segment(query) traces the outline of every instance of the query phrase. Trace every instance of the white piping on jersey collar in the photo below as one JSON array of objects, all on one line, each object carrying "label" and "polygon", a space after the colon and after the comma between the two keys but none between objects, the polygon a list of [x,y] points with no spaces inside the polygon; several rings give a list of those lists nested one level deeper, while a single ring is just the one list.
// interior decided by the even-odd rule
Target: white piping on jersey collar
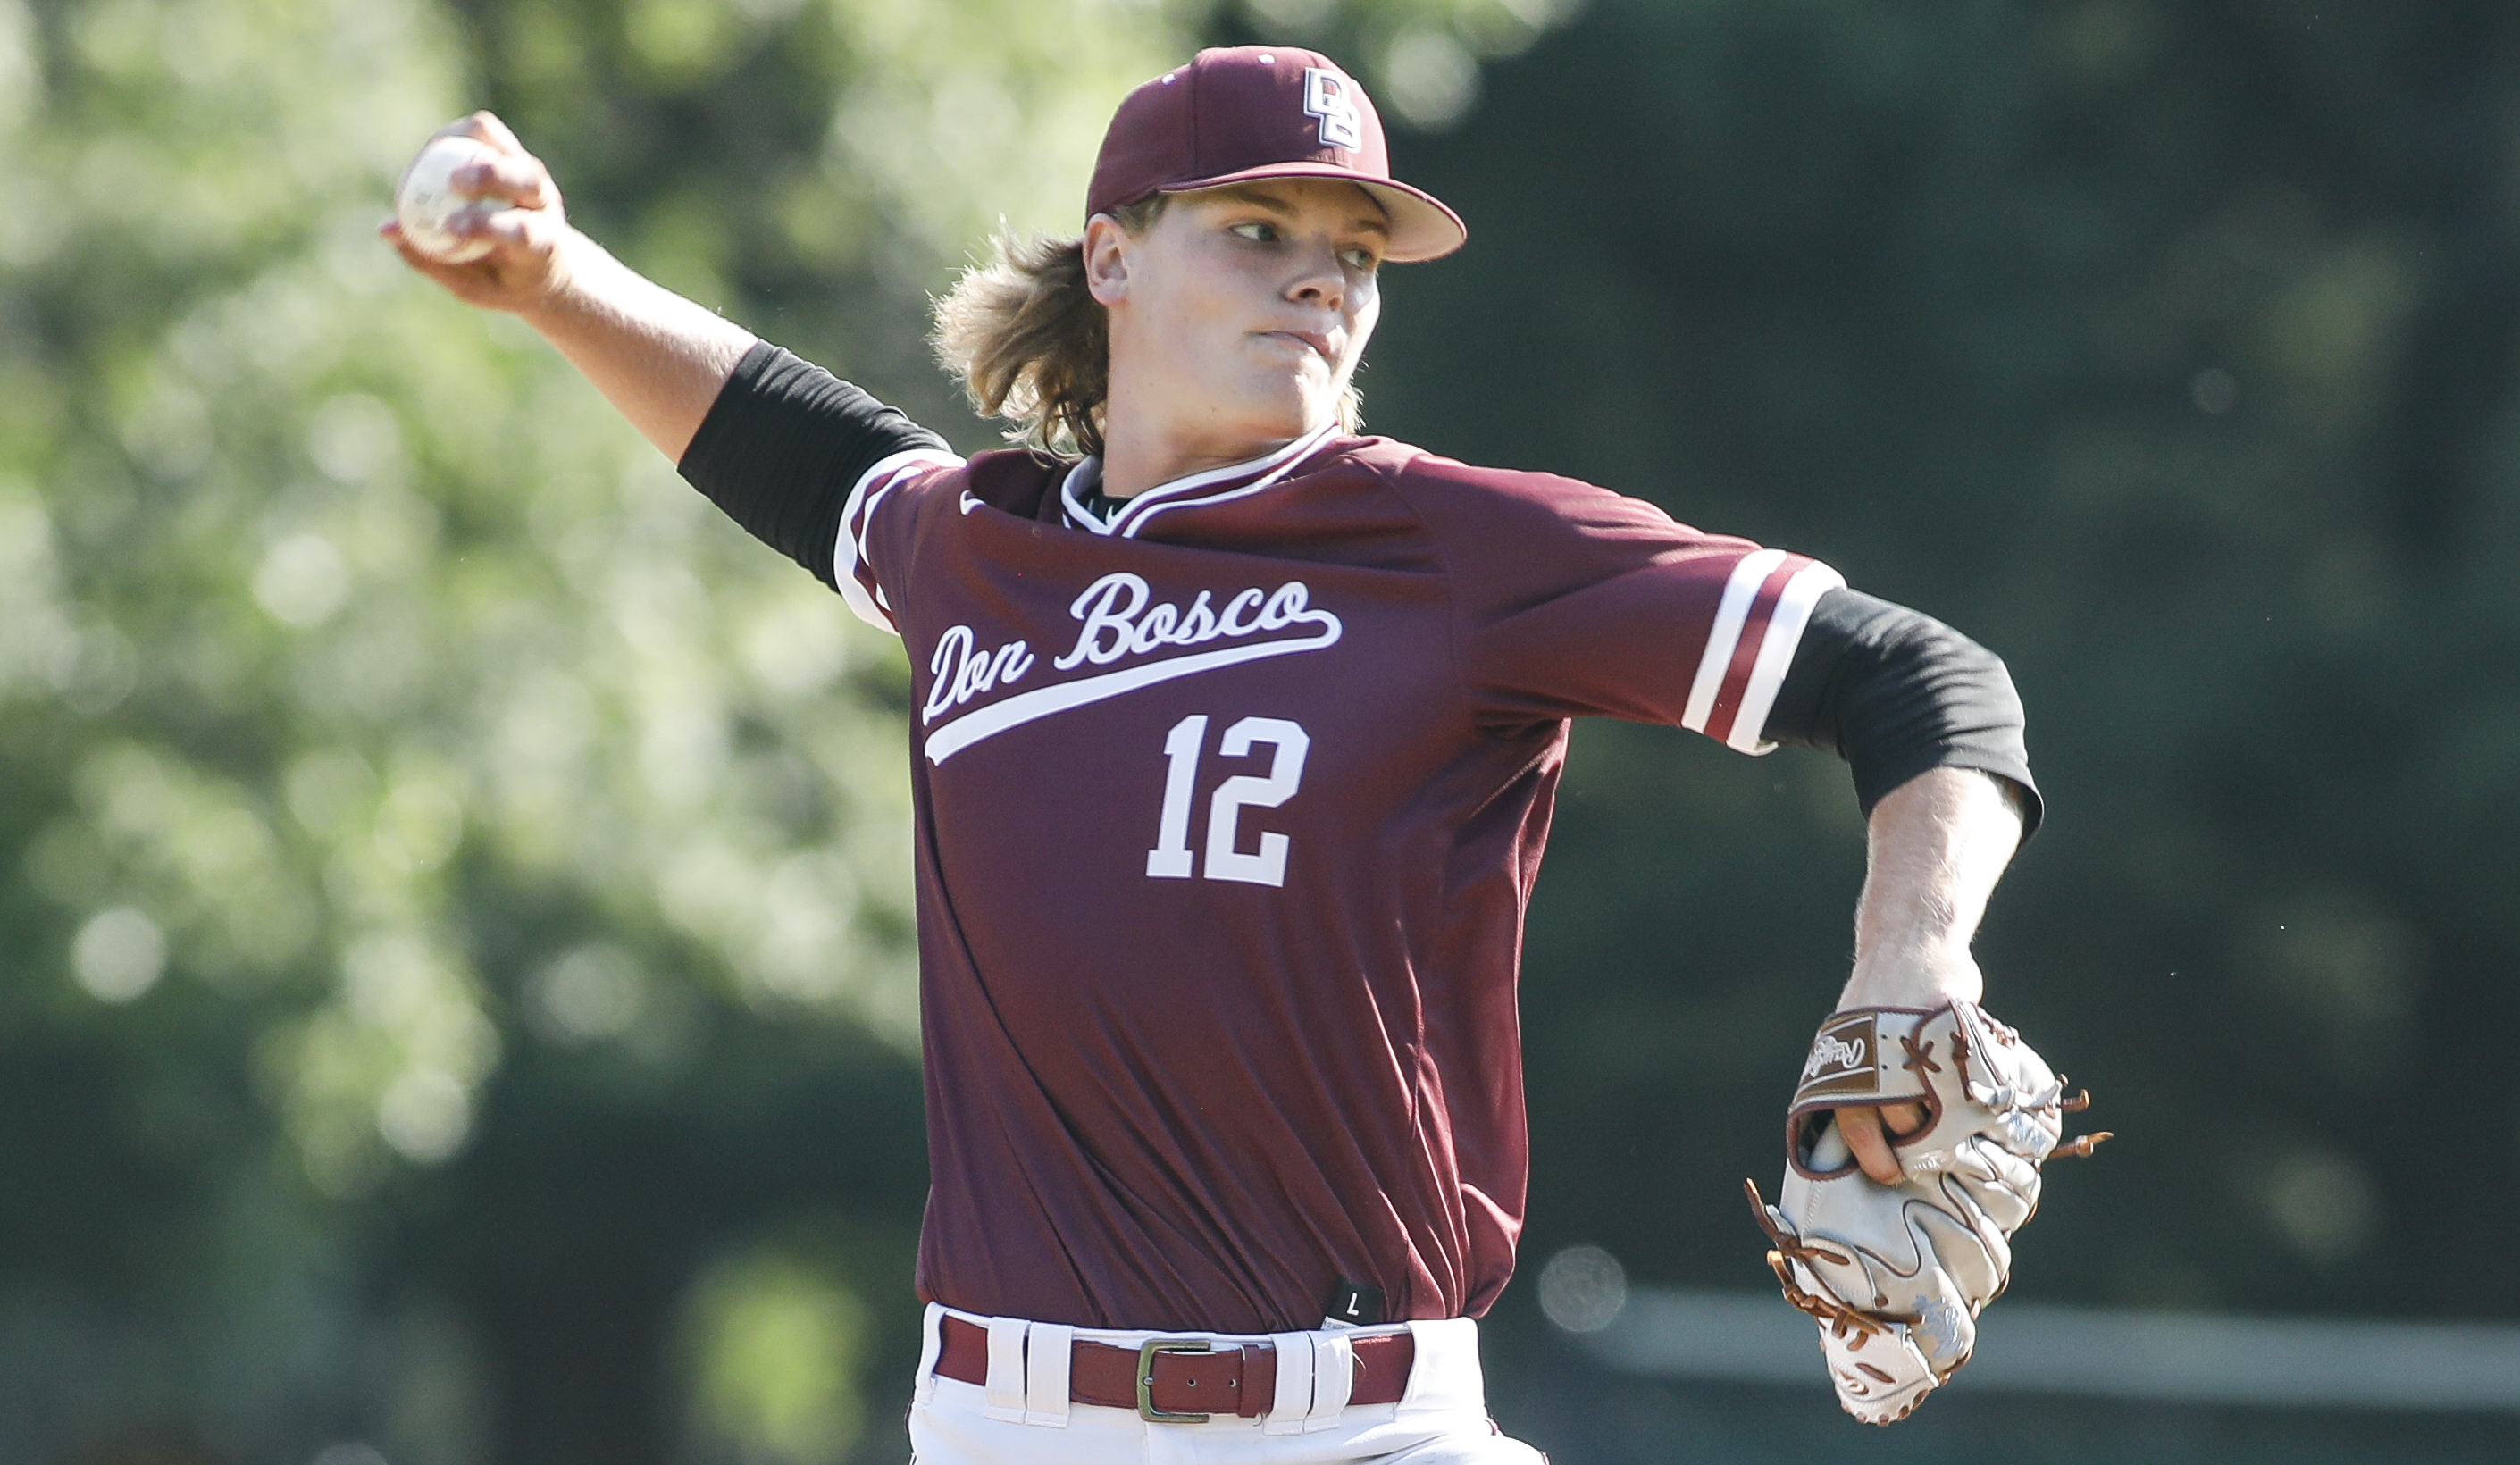
[{"label": "white piping on jersey collar", "polygon": [[[1181,477],[1140,492],[1105,519],[1096,517],[1083,507],[1082,496],[1101,481],[1102,460],[1093,456],[1078,463],[1067,474],[1059,492],[1069,524],[1105,536],[1136,537],[1153,515],[1171,509],[1224,502],[1260,491],[1282,479],[1342,426],[1335,419],[1260,458]],[[1218,483],[1240,479],[1257,471],[1261,476],[1226,490],[1193,498],[1185,496]]]}]

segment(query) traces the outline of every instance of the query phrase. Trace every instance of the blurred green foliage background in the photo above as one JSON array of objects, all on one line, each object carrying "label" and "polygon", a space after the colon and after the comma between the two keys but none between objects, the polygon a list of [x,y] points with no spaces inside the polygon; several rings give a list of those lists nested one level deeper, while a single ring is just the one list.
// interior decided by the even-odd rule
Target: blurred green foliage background
[{"label": "blurred green foliage background", "polygon": [[[1685,519],[1807,551],[1995,645],[2023,686],[2053,819],[2015,869],[1981,943],[1996,1007],[2093,1089],[2121,1143],[2057,1183],[2020,1251],[2024,1294],[2135,1305],[2509,1318],[2520,1276],[2507,1237],[2520,1110],[2491,1078],[2520,1022],[2509,842],[2520,826],[2519,11],[2480,0],[0,0],[0,1463],[896,1462],[917,1313],[907,1275],[922,1197],[900,655],[810,579],[727,525],[527,333],[446,301],[372,238],[399,165],[447,117],[491,106],[554,167],[576,221],[638,267],[906,407],[970,450],[989,443],[926,361],[924,304],[993,224],[1067,229],[1112,102],[1203,41],[1302,40],[1351,60],[1382,99],[1400,167],[1470,217],[1466,253],[1395,272],[1366,391],[1373,426],[1461,458],[1566,471],[1656,499]],[[1597,1242],[1642,1280],[1759,1286],[1737,1176],[1769,1174],[1788,1064],[1843,972],[1861,832],[1841,769],[1790,754],[1752,764],[1662,729],[1582,730],[1527,960],[1536,1185],[1527,1256]],[[1522,1286],[1490,1330],[1506,1356],[1547,1341]]]}]

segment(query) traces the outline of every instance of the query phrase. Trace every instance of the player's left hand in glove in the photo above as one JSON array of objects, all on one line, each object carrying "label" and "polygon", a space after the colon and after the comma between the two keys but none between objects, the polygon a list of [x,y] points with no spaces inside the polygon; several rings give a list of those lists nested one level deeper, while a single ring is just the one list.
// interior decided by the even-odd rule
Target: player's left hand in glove
[{"label": "player's left hand in glove", "polygon": [[[1860,1421],[1885,1425],[1903,1418],[1971,1355],[1979,1311],[2009,1283],[2009,1235],[2035,1214],[2045,1160],[2059,1154],[2087,1155],[2106,1132],[2060,1143],[2062,1115],[2086,1104],[2017,1035],[1966,1000],[1932,1009],[1857,1008],[1831,1015],[1815,1040],[1788,1116],[1787,1168],[1777,1206],[1765,1205],[1753,1182],[1744,1181],[1760,1223],[1775,1245],[1768,1258],[1791,1303],[1818,1320],[1825,1365],[1843,1407]],[[1897,1184],[1881,1184],[1863,1174],[1831,1113],[1840,1107],[1920,1103],[1926,1122],[1891,1144],[1903,1174]]]}]

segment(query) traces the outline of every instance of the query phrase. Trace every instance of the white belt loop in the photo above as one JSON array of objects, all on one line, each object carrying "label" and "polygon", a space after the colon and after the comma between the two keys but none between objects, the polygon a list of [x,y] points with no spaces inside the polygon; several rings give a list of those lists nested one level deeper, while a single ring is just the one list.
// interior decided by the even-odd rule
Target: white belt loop
[{"label": "white belt loop", "polygon": [[1282,1333],[1270,1337],[1277,1362],[1275,1398],[1262,1426],[1263,1435],[1293,1435],[1305,1432],[1314,1393],[1314,1353],[1310,1333]]},{"label": "white belt loop", "polygon": [[941,1351],[943,1321],[946,1311],[941,1305],[931,1302],[925,1308],[922,1325],[921,1355],[915,1377],[914,1396],[916,1402],[923,1405],[931,1400],[934,1391],[935,1367]]},{"label": "white belt loop", "polygon": [[1069,1423],[1073,1328],[1070,1324],[1030,1323],[1024,1338],[1025,1377],[1023,1424],[1065,1429]]},{"label": "white belt loop", "polygon": [[1316,1333],[1309,1335],[1313,1350],[1313,1398],[1303,1428],[1307,1433],[1335,1427],[1352,1395],[1355,1375],[1354,1348],[1349,1338],[1339,1333]]},{"label": "white belt loop", "polygon": [[993,1420],[1019,1422],[1024,1418],[1026,1398],[1023,1343],[1028,1324],[1024,1319],[992,1316],[987,1319],[987,1367],[985,1379],[984,1417]]},{"label": "white belt loop", "polygon": [[1414,1363],[1401,1405],[1403,1410],[1483,1407],[1485,1396],[1480,1360],[1477,1323],[1467,1317],[1436,1320],[1415,1320],[1407,1323],[1416,1343]]}]

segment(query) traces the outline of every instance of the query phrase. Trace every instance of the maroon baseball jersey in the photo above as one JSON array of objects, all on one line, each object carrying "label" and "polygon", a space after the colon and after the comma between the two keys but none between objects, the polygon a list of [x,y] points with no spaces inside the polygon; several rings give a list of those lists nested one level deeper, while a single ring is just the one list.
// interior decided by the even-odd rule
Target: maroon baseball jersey
[{"label": "maroon baseball jersey", "polygon": [[1649,504],[1556,476],[1466,466],[1404,445],[1324,430],[1260,460],[1170,482],[1097,515],[1093,472],[1008,451],[970,461],[921,448],[876,465],[847,499],[832,570],[853,609],[904,638],[912,664],[919,918],[932,1185],[919,1269],[922,1295],[970,1311],[1094,1326],[1251,1332],[1313,1327],[1339,1280],[1379,1286],[1395,1319],[1481,1314],[1507,1282],[1523,1215],[1527,1165],[1515,985],[1522,922],[1574,714],[1675,723],[1753,752],[1813,601],[1841,580],[1814,560],[1679,525]]}]

